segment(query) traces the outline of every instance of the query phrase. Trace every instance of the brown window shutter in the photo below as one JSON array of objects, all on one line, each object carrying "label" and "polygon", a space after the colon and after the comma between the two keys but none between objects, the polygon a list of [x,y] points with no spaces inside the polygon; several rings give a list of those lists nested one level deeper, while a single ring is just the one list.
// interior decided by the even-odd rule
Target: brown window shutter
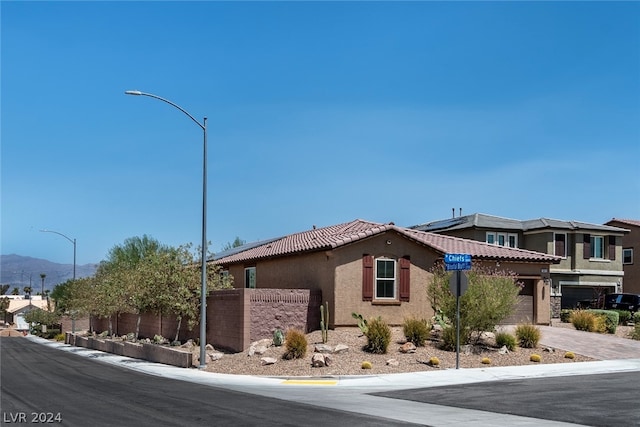
[{"label": "brown window shutter", "polygon": [[363,301],[372,301],[373,297],[373,292],[374,272],[373,265],[374,259],[372,255],[366,255],[366,253],[363,257],[363,269],[362,292],[362,297]]},{"label": "brown window shutter", "polygon": [[555,255],[560,256],[566,256],[565,247],[565,235],[563,234],[556,234],[555,247]]},{"label": "brown window shutter", "polygon": [[615,254],[616,250],[616,237],[614,236],[609,236],[609,259],[611,260],[615,260],[616,258]]},{"label": "brown window shutter", "polygon": [[399,260],[400,267],[399,296],[401,301],[410,302],[410,259],[407,257]]},{"label": "brown window shutter", "polygon": [[590,235],[585,233],[583,236],[583,258],[588,260],[591,256]]}]

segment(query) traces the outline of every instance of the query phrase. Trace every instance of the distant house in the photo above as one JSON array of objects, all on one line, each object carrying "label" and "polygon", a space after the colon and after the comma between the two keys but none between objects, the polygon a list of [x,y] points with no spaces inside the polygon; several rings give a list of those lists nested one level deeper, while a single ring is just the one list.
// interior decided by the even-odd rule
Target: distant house
[{"label": "distant house", "polygon": [[634,258],[640,253],[640,220],[624,219],[618,219],[615,218],[605,223],[606,225],[628,229],[630,232],[622,237],[622,261],[624,273],[624,279],[622,291],[626,293],[631,293],[640,294],[640,262]]},{"label": "distant house", "polygon": [[623,237],[628,233],[628,229],[609,225],[602,225],[542,218],[523,221],[476,213],[469,215],[435,221],[411,227],[413,229],[476,240],[501,247],[521,248],[560,257],[560,262],[550,266],[550,276],[552,296],[552,316],[557,317],[561,308],[573,308],[580,303],[596,300],[605,293],[620,292],[623,288]]},{"label": "distant house", "polygon": [[5,323],[10,324],[14,324],[14,329],[22,331],[26,331],[29,330],[29,325],[24,319],[25,314],[37,308],[45,310],[48,308],[47,301],[42,299],[39,297],[33,297],[29,299],[11,298],[10,301],[9,306],[6,311]]},{"label": "distant house", "polygon": [[515,272],[524,285],[518,312],[510,321],[548,324],[550,320],[549,286],[544,280],[544,272],[549,270],[550,265],[561,261],[557,256],[516,248],[506,247],[400,227],[392,223],[384,224],[355,220],[350,222],[301,232],[259,243],[242,246],[217,256],[214,261],[235,278],[235,288],[318,289],[329,306],[331,326],[355,326],[356,322],[351,313],[360,313],[366,318],[381,316],[390,324],[400,325],[408,317],[430,318],[434,314],[427,297],[426,289],[432,277],[431,269],[448,253],[469,253],[474,261],[485,265]]}]

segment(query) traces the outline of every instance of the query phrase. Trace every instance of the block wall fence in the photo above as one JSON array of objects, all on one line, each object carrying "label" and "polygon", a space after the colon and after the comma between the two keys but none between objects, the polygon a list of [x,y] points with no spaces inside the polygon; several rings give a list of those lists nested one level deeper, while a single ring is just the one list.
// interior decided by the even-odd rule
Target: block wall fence
[{"label": "block wall fence", "polygon": [[[319,329],[320,319],[320,306],[322,298],[321,290],[297,289],[239,289],[213,291],[207,298],[207,322],[206,326],[207,342],[218,349],[240,352],[248,348],[252,342],[265,338],[272,338],[274,330],[281,329],[284,333],[289,329],[298,329],[306,333]],[[157,334],[171,340],[175,338],[177,327],[176,316],[143,313],[140,321],[139,338],[152,338]],[[138,315],[125,313],[112,317],[112,327],[114,334],[121,336],[131,332],[135,332]],[[98,333],[109,330],[109,319],[92,317],[89,326],[76,320],[76,330],[91,330]],[[177,338],[181,341],[199,338],[199,326],[197,323],[190,332],[184,318]],[[71,331],[70,321],[62,326],[64,331]]]}]

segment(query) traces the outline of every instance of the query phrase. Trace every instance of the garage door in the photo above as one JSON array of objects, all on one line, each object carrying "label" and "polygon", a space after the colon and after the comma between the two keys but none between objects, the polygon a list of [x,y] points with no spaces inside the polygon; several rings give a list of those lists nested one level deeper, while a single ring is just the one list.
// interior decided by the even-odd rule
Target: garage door
[{"label": "garage door", "polygon": [[535,321],[534,316],[534,304],[533,289],[534,285],[532,279],[525,279],[523,288],[518,296],[518,300],[515,311],[512,315],[500,322],[502,324],[515,324],[532,323]]}]

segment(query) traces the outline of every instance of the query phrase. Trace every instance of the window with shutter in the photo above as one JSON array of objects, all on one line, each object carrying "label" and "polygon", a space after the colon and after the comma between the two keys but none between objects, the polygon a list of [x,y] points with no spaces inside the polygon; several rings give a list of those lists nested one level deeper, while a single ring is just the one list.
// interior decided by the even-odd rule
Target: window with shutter
[{"label": "window with shutter", "polygon": [[556,233],[554,234],[555,246],[555,255],[558,256],[562,257],[566,257],[566,234],[562,233]]}]

